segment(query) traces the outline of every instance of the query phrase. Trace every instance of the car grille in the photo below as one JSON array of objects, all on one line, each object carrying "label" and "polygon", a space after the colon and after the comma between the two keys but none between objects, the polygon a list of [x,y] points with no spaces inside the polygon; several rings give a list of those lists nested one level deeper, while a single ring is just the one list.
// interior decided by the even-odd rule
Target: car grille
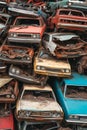
[{"label": "car grille", "polygon": [[30,116],[34,116],[47,117],[51,117],[51,113],[49,112],[32,112]]},{"label": "car grille", "polygon": [[18,37],[27,37],[32,38],[32,35],[30,34],[17,34]]},{"label": "car grille", "polygon": [[87,121],[87,116],[79,116],[80,121]]},{"label": "car grille", "polygon": [[62,68],[58,69],[50,68],[45,67],[45,70],[50,71],[56,72],[60,72],[65,73],[66,71],[66,69],[60,69]]}]

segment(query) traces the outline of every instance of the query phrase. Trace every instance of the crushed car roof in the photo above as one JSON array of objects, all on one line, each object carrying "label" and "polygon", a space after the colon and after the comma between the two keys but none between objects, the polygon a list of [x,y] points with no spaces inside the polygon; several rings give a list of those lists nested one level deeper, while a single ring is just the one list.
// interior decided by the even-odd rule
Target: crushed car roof
[{"label": "crushed car roof", "polygon": [[6,84],[10,82],[13,78],[7,77],[3,77],[5,78],[0,78],[0,88],[4,86]]}]

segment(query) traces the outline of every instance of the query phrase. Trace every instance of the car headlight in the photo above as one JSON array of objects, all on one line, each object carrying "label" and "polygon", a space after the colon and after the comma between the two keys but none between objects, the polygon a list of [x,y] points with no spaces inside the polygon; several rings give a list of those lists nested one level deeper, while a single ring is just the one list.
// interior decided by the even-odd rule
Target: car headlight
[{"label": "car headlight", "polygon": [[18,36],[17,35],[16,33],[9,33],[9,36],[14,37]]},{"label": "car headlight", "polygon": [[37,35],[35,34],[32,35],[33,38],[37,38]]},{"label": "car headlight", "polygon": [[18,68],[15,73],[18,74],[20,74],[20,70]]},{"label": "car headlight", "polygon": [[68,69],[66,69],[65,72],[68,73],[71,71]]},{"label": "car headlight", "polygon": [[56,112],[57,113],[53,113],[52,116],[53,117],[60,117],[61,115],[60,114]]},{"label": "car headlight", "polygon": [[41,70],[45,70],[45,67],[41,66],[40,68]]},{"label": "car headlight", "polygon": [[13,98],[14,100],[15,96],[14,93],[13,95],[12,93],[11,98]]},{"label": "car headlight", "polygon": [[68,6],[71,6],[73,4],[70,2],[68,2]]},{"label": "car headlight", "polygon": [[37,38],[40,38],[40,34],[37,34]]},{"label": "car headlight", "polygon": [[29,117],[31,112],[27,111],[26,112],[25,114],[28,118]]},{"label": "car headlight", "polygon": [[35,38],[40,38],[40,34],[32,34],[32,37]]},{"label": "car headlight", "polygon": [[14,33],[9,33],[9,36],[13,37]]},{"label": "car headlight", "polygon": [[18,111],[18,115],[20,116],[24,116],[25,115],[25,111]]},{"label": "car headlight", "polygon": [[65,70],[63,69],[60,70],[63,72],[65,72]]},{"label": "car headlight", "polygon": [[30,60],[30,57],[27,57],[27,60]]},{"label": "car headlight", "polygon": [[14,68],[12,68],[11,72],[14,73],[16,72],[16,69]]},{"label": "car headlight", "polygon": [[69,119],[77,119],[80,118],[76,115],[69,115]]},{"label": "car headlight", "polygon": [[40,66],[37,66],[36,69],[39,70],[40,70]]},{"label": "car headlight", "polygon": [[14,34],[13,37],[17,37],[17,34]]}]

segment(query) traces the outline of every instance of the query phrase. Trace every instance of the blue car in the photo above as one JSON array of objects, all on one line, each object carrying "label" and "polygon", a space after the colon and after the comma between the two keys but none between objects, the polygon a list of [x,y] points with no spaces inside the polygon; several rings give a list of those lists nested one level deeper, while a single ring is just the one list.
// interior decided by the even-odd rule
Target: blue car
[{"label": "blue car", "polygon": [[72,75],[72,77],[68,78],[63,78],[62,80],[54,79],[51,81],[53,89],[55,93],[57,99],[60,104],[61,105],[65,115],[65,121],[69,123],[79,124],[80,122],[80,124],[87,123],[87,76],[78,74],[73,72]]}]

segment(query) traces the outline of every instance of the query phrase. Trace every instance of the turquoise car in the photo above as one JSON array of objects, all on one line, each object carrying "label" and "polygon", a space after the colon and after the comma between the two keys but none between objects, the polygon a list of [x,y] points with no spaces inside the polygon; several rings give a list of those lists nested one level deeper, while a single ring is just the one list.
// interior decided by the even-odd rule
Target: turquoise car
[{"label": "turquoise car", "polygon": [[87,1],[86,0],[82,1],[84,0],[57,0],[53,2],[53,0],[49,0],[49,2],[47,2],[47,6],[48,8],[52,13],[55,9],[59,8],[63,8],[61,7],[66,8],[68,8],[75,9],[85,12],[87,11]]},{"label": "turquoise car", "polygon": [[69,123],[80,124],[78,123],[82,124],[87,123],[87,76],[78,74],[73,72],[72,75],[72,77],[68,78],[63,78],[62,80],[60,79],[61,80],[56,79],[52,79],[51,83],[57,99],[60,104],[61,105],[65,115],[65,121]]}]

